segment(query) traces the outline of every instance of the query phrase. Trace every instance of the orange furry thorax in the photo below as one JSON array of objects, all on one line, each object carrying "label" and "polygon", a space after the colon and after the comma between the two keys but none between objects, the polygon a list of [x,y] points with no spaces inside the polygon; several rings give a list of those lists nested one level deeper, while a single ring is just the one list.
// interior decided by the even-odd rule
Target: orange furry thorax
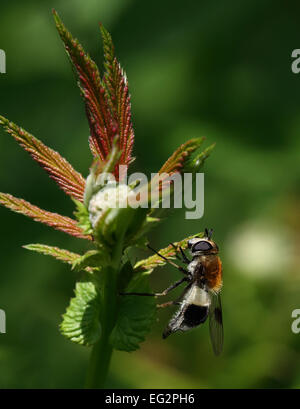
[{"label": "orange furry thorax", "polygon": [[216,255],[208,255],[204,256],[200,256],[200,261],[204,268],[204,275],[206,282],[206,284],[209,290],[215,292],[219,292],[222,286],[222,263],[220,258]]}]

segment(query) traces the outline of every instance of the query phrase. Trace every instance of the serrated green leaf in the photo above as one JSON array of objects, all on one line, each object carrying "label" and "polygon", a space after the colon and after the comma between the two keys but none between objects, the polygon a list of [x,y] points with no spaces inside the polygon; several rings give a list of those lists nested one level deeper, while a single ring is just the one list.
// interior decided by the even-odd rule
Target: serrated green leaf
[{"label": "serrated green leaf", "polygon": [[[145,336],[150,330],[156,314],[156,301],[154,297],[130,296],[121,296],[118,320],[111,334],[110,341],[114,348],[120,350],[130,352],[139,348],[139,344],[145,340]],[[139,275],[134,277],[134,278],[126,289],[126,292],[134,291],[135,292],[149,292],[149,287],[148,278],[144,275]]]},{"label": "serrated green leaf", "polygon": [[53,246],[50,246],[42,244],[27,244],[29,245],[25,245],[22,247],[28,250],[37,252],[42,254],[51,256],[59,260],[69,264],[73,264],[77,259],[80,259],[80,255],[69,251],[65,249],[61,249],[57,247]]},{"label": "serrated green leaf", "polygon": [[101,333],[101,325],[99,319],[99,314],[101,303],[100,293],[96,281],[89,275],[85,274],[81,280],[76,283],[75,293],[75,297],[71,299],[70,304],[67,309],[65,314],[63,316],[63,320],[60,326],[61,333],[72,342],[88,346],[95,344],[100,339]]},{"label": "serrated green leaf", "polygon": [[83,230],[84,234],[92,234],[93,231],[89,217],[89,213],[88,210],[84,204],[77,200],[73,199],[74,202],[76,206],[76,210],[74,214],[78,222],[77,225]]},{"label": "serrated green leaf", "polygon": [[105,248],[104,247],[100,248],[100,246],[98,250],[91,250],[87,252],[82,256],[81,256],[73,261],[72,265],[72,269],[76,269],[74,270],[79,271],[89,268],[95,270],[100,270],[109,263],[110,259],[109,255]]}]

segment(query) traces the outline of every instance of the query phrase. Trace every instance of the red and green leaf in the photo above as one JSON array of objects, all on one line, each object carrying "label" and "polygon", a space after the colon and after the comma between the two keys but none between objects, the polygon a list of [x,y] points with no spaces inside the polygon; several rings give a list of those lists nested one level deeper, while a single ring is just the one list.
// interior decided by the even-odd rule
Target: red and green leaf
[{"label": "red and green leaf", "polygon": [[189,160],[191,156],[200,146],[205,138],[194,138],[181,145],[171,156],[165,163],[159,171],[159,173],[167,173],[170,175],[177,172],[181,172],[184,167],[185,163]]},{"label": "red and green leaf", "polygon": [[[22,246],[22,247],[28,250],[33,251],[45,255],[50,256],[58,260],[71,265],[73,270],[75,267],[79,271],[84,270],[92,274],[95,270],[98,270],[98,265],[97,267],[88,265],[88,263],[84,264],[84,260],[92,251],[88,252],[83,256],[65,249],[62,249],[55,246],[50,246],[42,244],[30,244]],[[96,251],[93,252],[96,253]]]},{"label": "red and green leaf", "polygon": [[132,160],[131,154],[134,141],[134,133],[131,118],[131,105],[127,79],[126,75],[120,65],[114,53],[114,47],[111,36],[101,23],[100,27],[102,36],[105,60],[104,63],[105,70],[103,80],[105,87],[107,100],[111,109],[113,119],[117,128],[117,133],[119,136],[119,147],[122,152],[119,164],[128,165]]},{"label": "red and green leaf", "polygon": [[71,34],[66,28],[56,12],[53,10],[54,17],[57,29],[65,47],[67,53],[78,77],[78,83],[82,96],[84,100],[90,129],[90,142],[93,153],[97,152],[102,161],[104,161],[110,150],[112,141],[116,133],[111,134],[113,129],[111,115],[109,107],[105,98],[105,91],[101,82],[100,74],[97,65],[85,51],[77,39],[74,39]]},{"label": "red and green leaf", "polygon": [[159,171],[151,180],[147,188],[149,193],[151,190],[152,197],[157,194],[157,200],[162,200],[162,193],[170,194],[168,189],[172,189],[172,181],[170,177],[175,174],[182,174],[186,172],[195,173],[199,168],[199,162],[203,163],[206,157],[207,156],[203,153],[194,157],[196,155],[193,155],[203,142],[205,138],[193,138],[180,146],[169,158],[164,164]]},{"label": "red and green leaf", "polygon": [[91,240],[93,239],[90,235],[85,235],[82,230],[77,224],[77,221],[68,217],[64,216],[54,213],[43,210],[38,207],[31,204],[23,199],[17,198],[9,194],[4,193],[0,193],[0,204],[1,204],[15,212],[20,213],[33,219],[36,221],[43,223],[57,230],[59,230],[76,237]]},{"label": "red and green leaf", "polygon": [[55,258],[65,263],[71,264],[72,265],[76,260],[80,259],[81,255],[69,251],[65,249],[61,249],[57,247],[53,246],[43,245],[45,244],[27,244],[29,245],[25,245],[22,247],[28,250],[37,252],[41,254],[50,256]]},{"label": "red and green leaf", "polygon": [[0,124],[2,125],[6,132],[13,136],[15,140],[19,143],[21,147],[25,149],[37,163],[41,166],[66,194],[82,202],[84,193],[85,181],[81,174],[74,170],[70,163],[65,160],[59,153],[51,149],[45,145],[39,140],[29,133],[12,122],[0,115]]},{"label": "red and green leaf", "polygon": [[84,100],[90,129],[90,137],[89,141],[91,150],[93,155],[97,155],[104,162],[111,151],[114,139],[118,134],[118,145],[122,153],[118,164],[128,165],[132,159],[131,154],[134,136],[131,122],[130,101],[126,77],[123,72],[119,64],[114,56],[114,50],[110,35],[101,25],[105,55],[105,65],[106,71],[102,80],[99,70],[96,64],[86,52],[77,40],[73,38],[60,19],[57,13],[53,11],[54,16],[57,28],[71,62],[77,74],[79,87]]}]

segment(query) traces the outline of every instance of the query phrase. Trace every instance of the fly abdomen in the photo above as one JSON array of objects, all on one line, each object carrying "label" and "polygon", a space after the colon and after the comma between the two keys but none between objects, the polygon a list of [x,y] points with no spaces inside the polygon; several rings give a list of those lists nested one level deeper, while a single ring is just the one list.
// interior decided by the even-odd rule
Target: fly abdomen
[{"label": "fly abdomen", "polygon": [[209,309],[207,305],[205,306],[190,304],[190,306],[189,304],[184,312],[184,316],[183,325],[192,328],[201,324],[205,322],[208,316],[208,311]]},{"label": "fly abdomen", "polygon": [[185,300],[181,304],[181,306],[170,321],[168,325],[163,334],[163,338],[167,337],[171,334],[178,331],[187,331],[205,322],[207,318],[209,313],[210,301],[210,297],[208,293],[204,290],[194,285],[187,294]]}]

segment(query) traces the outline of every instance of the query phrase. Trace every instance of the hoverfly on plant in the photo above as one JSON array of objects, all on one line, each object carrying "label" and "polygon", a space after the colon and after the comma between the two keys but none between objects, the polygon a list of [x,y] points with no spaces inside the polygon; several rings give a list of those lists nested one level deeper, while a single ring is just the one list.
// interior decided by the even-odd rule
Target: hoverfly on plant
[{"label": "hoverfly on plant", "polygon": [[166,262],[179,269],[185,276],[160,293],[137,293],[133,292],[125,293],[121,293],[121,295],[152,296],[157,297],[164,296],[186,281],[187,284],[182,294],[178,299],[158,305],[158,307],[162,308],[173,305],[179,305],[179,308],[169,322],[162,335],[164,339],[170,335],[178,331],[188,331],[204,323],[209,317],[209,324],[210,336],[214,352],[217,356],[222,352],[224,336],[220,291],[222,286],[222,263],[218,255],[219,249],[217,245],[211,238],[213,230],[205,229],[205,235],[203,238],[197,237],[193,238],[188,241],[188,247],[191,253],[192,259],[190,260],[181,247],[177,248],[174,244],[170,243],[176,249],[176,257],[188,266],[185,268],[179,266],[149,246],[148,247]]}]

